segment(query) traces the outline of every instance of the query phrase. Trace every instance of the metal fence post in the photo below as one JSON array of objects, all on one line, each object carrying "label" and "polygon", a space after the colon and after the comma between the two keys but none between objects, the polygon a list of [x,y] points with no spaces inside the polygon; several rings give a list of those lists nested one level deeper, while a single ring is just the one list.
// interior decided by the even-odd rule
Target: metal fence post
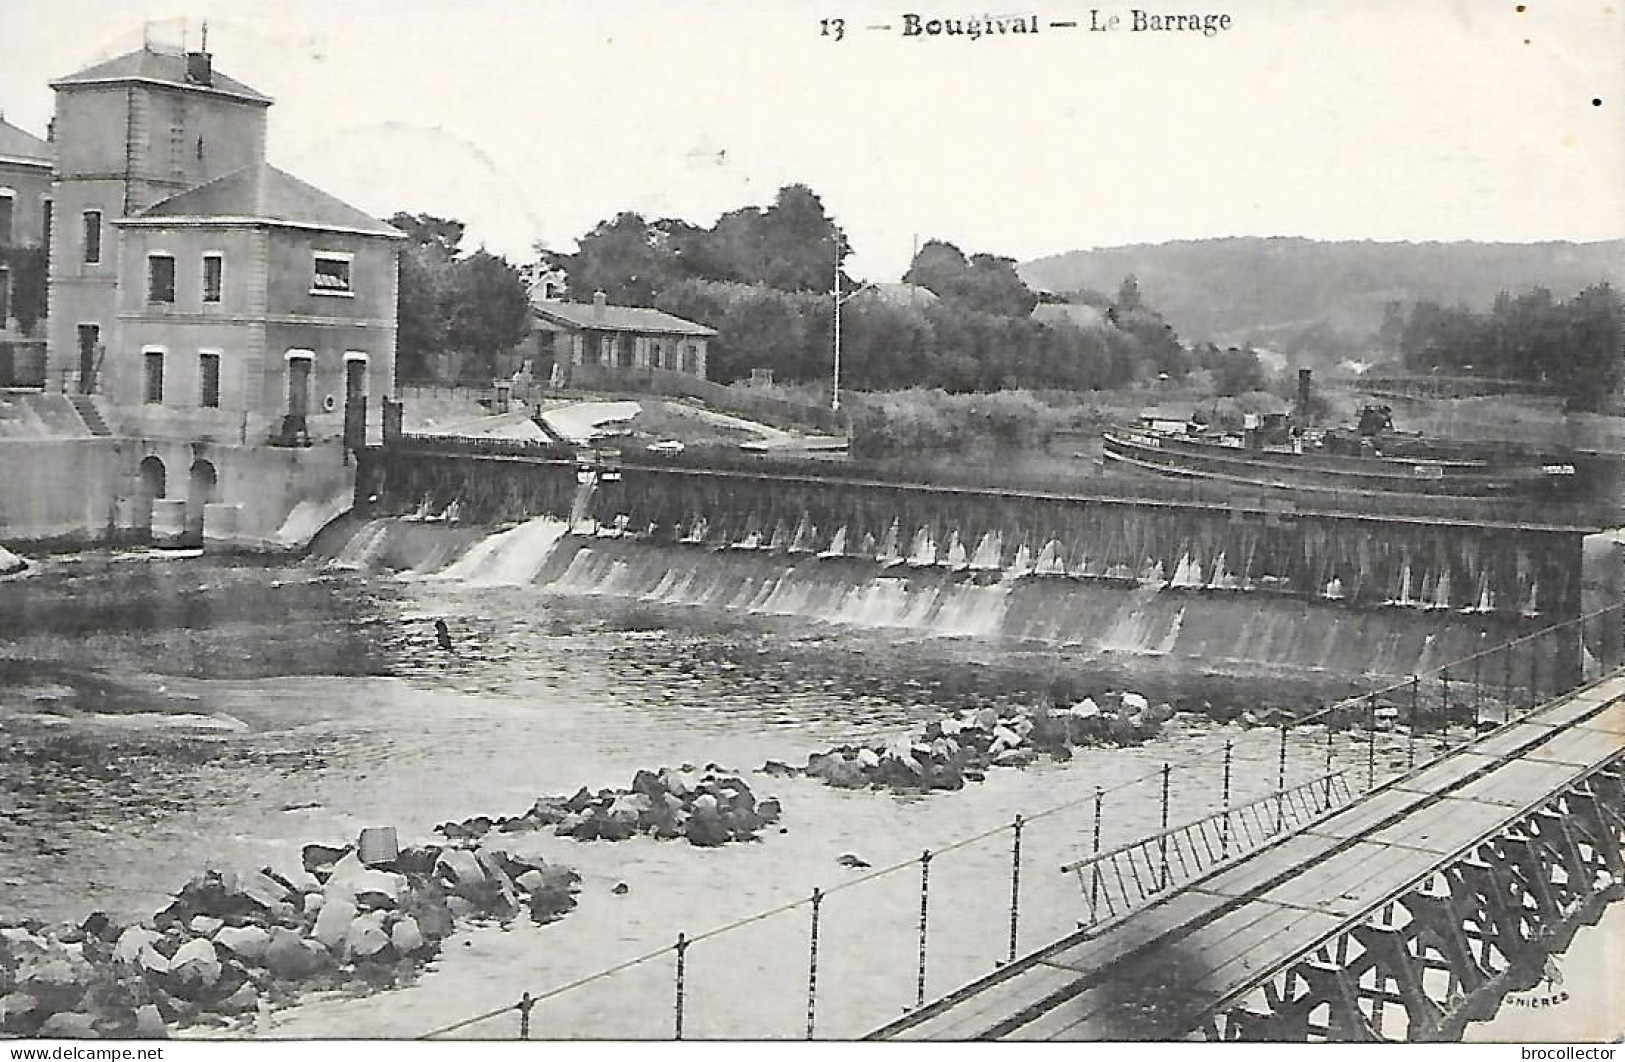
[{"label": "metal fence post", "polygon": [[1530,642],[1531,647],[1530,666],[1530,711],[1534,710],[1540,703],[1539,664],[1539,648],[1538,639],[1532,638]]},{"label": "metal fence post", "polygon": [[1482,703],[1482,651],[1473,656],[1473,677],[1472,728],[1475,734]]},{"label": "metal fence post", "polygon": [[1442,724],[1447,733],[1450,719],[1450,676],[1448,667],[1441,669],[1441,706]]},{"label": "metal fence post", "polygon": [[1375,758],[1377,719],[1377,695],[1373,693],[1368,696],[1368,729],[1367,752],[1367,792],[1375,788]]},{"label": "metal fence post", "polygon": [[817,992],[819,931],[821,904],[823,897],[821,890],[815,888],[811,897],[811,912],[806,1029],[806,1039],[811,1041],[814,1037]]},{"label": "metal fence post", "polygon": [[1417,730],[1417,716],[1419,705],[1419,677],[1413,674],[1411,681],[1411,691],[1407,746],[1407,769],[1414,769],[1415,763],[1415,742]]},{"label": "metal fence post", "polygon": [[1018,946],[1018,933],[1022,832],[1025,820],[1017,813],[1013,822],[1010,917],[1009,926],[1008,959],[1013,962],[1016,958]]},{"label": "metal fence post", "polygon": [[1334,751],[1334,732],[1329,717],[1326,726],[1325,769],[1325,797],[1324,810],[1330,810],[1332,803],[1332,771]]},{"label": "metal fence post", "polygon": [[1161,805],[1161,832],[1159,844],[1160,864],[1159,890],[1167,887],[1168,880],[1167,833],[1169,818],[1170,781],[1172,768],[1171,764],[1165,762],[1162,768]]},{"label": "metal fence post", "polygon": [[918,954],[918,967],[916,1005],[923,1006],[925,999],[927,956],[929,897],[929,873],[932,854],[928,849],[923,852],[920,860],[921,868],[921,885]]},{"label": "metal fence post", "polygon": [[518,1005],[520,1016],[520,1040],[528,1040],[530,1036],[531,1012],[536,1002],[527,990],[523,995]]},{"label": "metal fence post", "polygon": [[[1092,854],[1097,857],[1101,850],[1101,839],[1104,790],[1098,785],[1095,790],[1092,838]],[[1098,862],[1091,864],[1091,890],[1090,897],[1091,919],[1096,919],[1100,874]]]},{"label": "metal fence post", "polygon": [[1511,708],[1513,677],[1513,643],[1507,642],[1502,645],[1501,650],[1504,668],[1502,704],[1503,702],[1503,723],[1508,722],[1511,716]]},{"label": "metal fence post", "polygon": [[1283,722],[1280,729],[1280,736],[1278,760],[1278,781],[1276,794],[1277,814],[1275,832],[1279,833],[1284,827],[1284,800],[1288,731],[1288,724]]},{"label": "metal fence post", "polygon": [[685,934],[679,933],[676,943],[675,1025],[675,1040],[682,1040],[684,1028],[686,956],[686,952],[689,944]]}]

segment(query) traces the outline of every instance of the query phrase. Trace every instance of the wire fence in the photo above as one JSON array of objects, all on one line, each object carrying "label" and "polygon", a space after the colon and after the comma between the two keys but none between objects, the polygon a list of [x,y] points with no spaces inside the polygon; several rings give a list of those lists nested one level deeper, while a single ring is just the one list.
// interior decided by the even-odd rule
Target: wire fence
[{"label": "wire fence", "polygon": [[[1104,932],[1164,896],[1465,745],[1625,662],[1625,606],[1615,605],[1538,631],[1421,673],[1324,705],[1180,762],[1161,762],[1123,781],[1032,813],[700,933],[673,932],[672,943],[543,991],[519,991],[512,1002],[431,1030],[422,1039],[455,1035],[647,1038],[845,1038],[856,1037],[1069,933]],[[1145,814],[1155,809],[1156,826],[1145,829]]]}]

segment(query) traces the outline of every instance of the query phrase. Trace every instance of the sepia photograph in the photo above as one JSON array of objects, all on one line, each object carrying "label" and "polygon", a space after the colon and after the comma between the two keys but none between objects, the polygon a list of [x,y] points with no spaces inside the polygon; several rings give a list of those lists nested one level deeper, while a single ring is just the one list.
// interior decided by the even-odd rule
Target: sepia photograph
[{"label": "sepia photograph", "polygon": [[1625,1036],[1625,17],[1619,0],[1216,0],[1209,6],[978,8],[969,0],[7,0],[0,4],[0,1031],[9,1058],[154,1060],[266,1041],[335,1058],[343,1041],[426,1041],[437,1055],[498,1042],[1078,1041],[1187,1054],[1206,1042],[1477,1043],[1507,1059],[1607,1059]]}]

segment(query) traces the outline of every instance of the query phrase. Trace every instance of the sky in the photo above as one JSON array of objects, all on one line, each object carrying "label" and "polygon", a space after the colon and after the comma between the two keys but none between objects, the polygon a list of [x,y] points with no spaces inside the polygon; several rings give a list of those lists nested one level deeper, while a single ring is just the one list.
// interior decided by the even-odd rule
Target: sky
[{"label": "sky", "polygon": [[[53,104],[48,81],[152,41],[195,44],[205,20],[216,68],[270,95],[270,162],[376,215],[420,210],[469,222],[468,242],[526,261],[535,241],[563,251],[598,222],[626,209],[708,225],[723,210],[768,202],[784,183],[810,184],[851,239],[850,273],[880,282],[900,277],[917,242],[932,238],[1023,260],[1080,248],[1236,235],[1389,240],[1595,240],[1625,235],[1625,0],[1363,0],[1173,0],[1144,10],[1230,14],[1231,29],[1213,35],[1130,31],[1133,8],[1038,0],[1025,9],[976,7],[977,0],[829,0],[825,3],[715,0],[0,0],[0,112],[42,135]],[[903,37],[903,19],[983,17],[989,12],[1038,18],[1038,35]],[[1123,19],[1118,31],[1089,31],[1090,10]],[[844,40],[821,34],[821,19],[844,18]]]}]

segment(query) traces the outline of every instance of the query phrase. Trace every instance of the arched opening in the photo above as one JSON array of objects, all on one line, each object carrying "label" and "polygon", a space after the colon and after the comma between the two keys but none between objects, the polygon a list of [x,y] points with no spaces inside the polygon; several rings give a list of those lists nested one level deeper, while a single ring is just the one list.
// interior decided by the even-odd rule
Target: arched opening
[{"label": "arched opening", "polygon": [[141,486],[141,497],[143,501],[149,503],[154,500],[166,497],[166,469],[161,459],[154,455],[149,455],[140,462],[139,471]]},{"label": "arched opening", "polygon": [[205,510],[206,505],[217,500],[217,472],[212,463],[205,459],[197,459],[190,468],[190,481],[186,509],[187,533],[190,538],[200,541],[203,535]]}]

